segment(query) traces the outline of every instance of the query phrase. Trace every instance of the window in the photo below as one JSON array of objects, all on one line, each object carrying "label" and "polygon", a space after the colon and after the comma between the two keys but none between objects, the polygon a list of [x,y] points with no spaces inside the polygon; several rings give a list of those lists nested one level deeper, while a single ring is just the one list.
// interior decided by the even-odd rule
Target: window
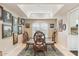
[{"label": "window", "polygon": [[36,31],[42,31],[44,33],[46,38],[48,37],[48,24],[46,23],[33,23],[32,26],[32,38],[34,34]]}]

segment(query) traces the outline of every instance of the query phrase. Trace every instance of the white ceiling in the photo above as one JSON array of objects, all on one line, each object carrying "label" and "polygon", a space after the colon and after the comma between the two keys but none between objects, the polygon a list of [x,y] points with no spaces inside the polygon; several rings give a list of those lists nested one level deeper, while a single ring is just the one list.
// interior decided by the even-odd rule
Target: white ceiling
[{"label": "white ceiling", "polygon": [[[8,4],[4,3],[5,4],[0,4],[0,5],[4,6],[8,9],[22,17],[27,18],[27,17],[30,18],[43,18],[43,19],[47,18],[45,19],[49,18],[53,18],[56,16],[63,15],[64,13],[68,13],[67,12],[75,7],[79,6],[79,4],[60,4],[46,3],[27,3],[23,4],[25,3],[21,4],[17,4],[19,3],[14,4],[12,3]],[[53,17],[53,16],[54,16],[54,17]]]},{"label": "white ceiling", "polygon": [[43,19],[48,18],[53,18],[53,15],[61,9],[64,5],[65,4],[54,4],[56,5],[52,4],[18,4],[19,8],[21,8],[22,11],[26,14],[28,18],[39,18],[37,19],[42,18],[42,19],[45,18]]},{"label": "white ceiling", "polygon": [[77,7],[79,7],[79,4],[77,3],[70,3],[68,4],[64,4],[64,7],[59,10],[54,16],[61,16],[65,14],[73,9]]}]

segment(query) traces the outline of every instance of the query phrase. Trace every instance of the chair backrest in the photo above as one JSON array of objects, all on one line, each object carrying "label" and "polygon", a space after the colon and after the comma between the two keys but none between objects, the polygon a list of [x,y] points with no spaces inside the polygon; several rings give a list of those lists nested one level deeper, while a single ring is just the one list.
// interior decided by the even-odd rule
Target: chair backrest
[{"label": "chair backrest", "polygon": [[44,33],[40,31],[36,31],[33,38],[35,43],[37,42],[41,42],[45,43],[45,34]]},{"label": "chair backrest", "polygon": [[56,42],[55,41],[56,37],[56,33],[58,32],[54,31],[52,35],[52,41]]},{"label": "chair backrest", "polygon": [[27,32],[24,32],[23,35],[23,43],[27,43],[25,42],[29,41],[29,36]]}]

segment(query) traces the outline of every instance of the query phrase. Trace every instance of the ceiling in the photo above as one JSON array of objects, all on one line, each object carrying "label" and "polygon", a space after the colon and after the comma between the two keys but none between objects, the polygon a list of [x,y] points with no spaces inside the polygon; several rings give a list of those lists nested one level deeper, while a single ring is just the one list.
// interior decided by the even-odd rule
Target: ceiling
[{"label": "ceiling", "polygon": [[12,12],[20,17],[26,17],[25,13],[16,5],[18,4],[13,4],[9,3],[11,4],[7,3],[1,3],[0,5],[4,7],[4,10],[6,8]]},{"label": "ceiling", "polygon": [[27,3],[23,4],[25,3],[21,4],[23,3],[17,4],[13,4],[9,3],[11,4],[0,4],[4,6],[8,9],[22,17],[27,18],[38,19],[42,18],[40,19],[46,19],[44,18],[48,19],[46,18],[50,19],[48,18],[54,18],[55,16],[62,15],[65,13],[66,13],[73,8],[79,5],[79,4],[59,4],[45,3]]},{"label": "ceiling", "polygon": [[77,7],[79,7],[79,4],[77,3],[71,3],[67,4],[64,4],[64,7],[59,10],[54,16],[61,16],[65,14],[71,10]]},{"label": "ceiling", "polygon": [[65,5],[61,4],[56,4],[58,5],[50,4],[18,4],[18,5],[21,9],[27,16],[29,18],[39,18],[37,19],[41,18],[45,18],[43,19],[48,18],[53,18],[53,15]]}]

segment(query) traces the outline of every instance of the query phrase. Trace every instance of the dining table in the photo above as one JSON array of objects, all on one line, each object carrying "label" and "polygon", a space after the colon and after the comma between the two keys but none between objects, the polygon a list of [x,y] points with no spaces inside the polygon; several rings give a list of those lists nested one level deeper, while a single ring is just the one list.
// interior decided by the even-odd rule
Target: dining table
[{"label": "dining table", "polygon": [[[55,42],[51,40],[53,39],[51,38],[49,38],[45,40],[46,42],[47,47],[48,45],[52,45],[50,46],[52,47],[54,51],[56,51],[55,48],[55,44],[54,46]],[[32,37],[30,40],[26,42],[26,47],[27,45],[26,50],[28,49],[30,45],[34,45],[34,39]]]}]

